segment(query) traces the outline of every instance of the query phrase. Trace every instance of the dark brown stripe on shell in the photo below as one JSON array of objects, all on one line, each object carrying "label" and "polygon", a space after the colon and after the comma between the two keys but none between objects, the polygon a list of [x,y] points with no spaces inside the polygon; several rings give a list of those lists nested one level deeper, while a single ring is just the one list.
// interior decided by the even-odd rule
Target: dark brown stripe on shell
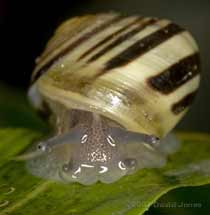
[{"label": "dark brown stripe on shell", "polygon": [[184,31],[184,29],[177,25],[173,23],[171,23],[165,27],[153,33],[138,41],[116,56],[110,60],[106,63],[104,69],[100,72],[103,73],[114,68],[123,66],[134,60],[162,43],[177,34]]},{"label": "dark brown stripe on shell", "polygon": [[88,61],[88,63],[90,63],[96,60],[107,53],[108,52],[114,48],[127,40],[128,40],[135,35],[144,29],[148,26],[156,22],[158,20],[156,19],[151,19],[143,23],[139,22],[140,26],[137,26],[136,28],[121,36],[116,40],[114,41],[106,47],[91,57]]},{"label": "dark brown stripe on shell", "polygon": [[168,94],[172,92],[190,80],[200,72],[200,62],[199,55],[198,53],[194,53],[194,54],[187,57],[186,57],[175,64],[174,63],[171,67],[157,75],[148,79],[148,84],[154,89],[164,94]]},{"label": "dark brown stripe on shell", "polygon": [[193,101],[195,96],[197,92],[198,91],[193,91],[195,92],[190,93],[183,98],[178,102],[174,104],[173,104],[171,109],[174,114],[178,114],[185,110]]},{"label": "dark brown stripe on shell", "polygon": [[132,22],[122,27],[122,28],[115,32],[107,36],[107,37],[100,41],[95,45],[83,53],[78,59],[78,61],[84,58],[89,54],[95,50],[99,47],[106,43],[110,40],[117,36],[127,29],[133,26],[134,25],[138,24],[143,18],[144,17],[139,17]]},{"label": "dark brown stripe on shell", "polygon": [[79,38],[74,42],[72,43],[64,49],[62,50],[39,69],[35,75],[34,79],[33,77],[33,82],[35,81],[44,73],[59,59],[65,56],[66,54],[71,52],[76,48],[82,43],[89,39],[91,37],[107,28],[111,25],[121,20],[123,16],[119,15],[118,16],[104,23],[102,23],[94,29],[92,31],[88,32]]}]

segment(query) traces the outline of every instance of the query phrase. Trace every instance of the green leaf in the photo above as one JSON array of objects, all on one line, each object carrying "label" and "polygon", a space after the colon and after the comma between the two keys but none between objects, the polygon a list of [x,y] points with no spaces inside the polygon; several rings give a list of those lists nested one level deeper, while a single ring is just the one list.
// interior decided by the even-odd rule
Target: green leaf
[{"label": "green leaf", "polygon": [[133,175],[127,176],[116,182],[108,185],[100,183],[90,186],[84,186],[76,183],[70,184],[61,184],[51,181],[36,178],[28,173],[25,169],[24,162],[19,162],[12,159],[36,139],[41,137],[41,133],[24,129],[2,129],[0,132],[0,215],[7,215],[44,214],[55,215],[60,214],[65,215],[112,215],[119,215],[123,214],[130,215],[138,215],[143,213],[161,196],[174,188],[188,186],[198,186],[210,183],[210,159],[209,155],[210,149],[210,135],[187,133],[182,133],[176,134],[182,143],[180,150],[170,156],[167,164],[164,168],[158,169],[145,169],[140,171]]}]

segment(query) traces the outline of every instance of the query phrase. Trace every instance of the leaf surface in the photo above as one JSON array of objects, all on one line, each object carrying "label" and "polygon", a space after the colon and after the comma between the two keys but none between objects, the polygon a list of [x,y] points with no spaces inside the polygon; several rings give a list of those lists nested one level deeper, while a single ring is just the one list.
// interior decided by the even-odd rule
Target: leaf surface
[{"label": "leaf surface", "polygon": [[166,167],[159,169],[143,169],[133,175],[127,176],[116,182],[108,185],[100,183],[90,186],[84,186],[76,183],[70,184],[62,184],[55,182],[37,178],[31,175],[26,171],[24,162],[16,161],[12,159],[19,154],[34,141],[42,136],[42,132],[31,130],[10,128],[12,129],[0,129],[0,215],[23,215],[28,214],[33,215],[47,215],[45,214],[54,215],[60,214],[65,215],[122,215],[120,214],[133,215],[142,214],[161,196],[174,188],[188,186],[197,186],[210,183],[210,135],[195,133],[178,133],[177,136],[182,143],[180,149],[174,154],[170,155]]}]

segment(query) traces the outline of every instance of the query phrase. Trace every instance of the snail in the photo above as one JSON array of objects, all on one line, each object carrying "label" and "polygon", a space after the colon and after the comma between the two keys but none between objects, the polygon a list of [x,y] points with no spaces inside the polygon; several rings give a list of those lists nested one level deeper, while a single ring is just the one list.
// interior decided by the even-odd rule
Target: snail
[{"label": "snail", "polygon": [[200,80],[200,63],[198,46],[189,32],[178,25],[168,20],[135,15],[129,16],[123,16],[117,13],[105,13],[103,14],[85,15],[71,18],[63,23],[56,31],[48,43],[43,53],[36,61],[36,66],[32,75],[32,83],[28,93],[30,100],[36,109],[43,111],[50,110],[50,120],[54,127],[55,134],[51,137],[38,143],[35,149],[27,153],[27,168],[34,175],[45,178],[66,182],[77,182],[87,185],[100,181],[104,183],[111,183],[126,175],[131,174],[143,168],[159,168],[165,165],[168,154],[172,153],[178,146],[178,142],[170,132],[185,114],[192,102],[198,89]]}]

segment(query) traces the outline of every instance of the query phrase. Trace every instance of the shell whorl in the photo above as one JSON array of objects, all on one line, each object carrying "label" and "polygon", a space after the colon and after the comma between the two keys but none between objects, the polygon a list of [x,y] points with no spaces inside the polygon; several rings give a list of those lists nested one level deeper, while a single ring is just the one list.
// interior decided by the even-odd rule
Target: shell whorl
[{"label": "shell whorl", "polygon": [[74,108],[97,112],[114,120],[129,130],[151,134],[161,137],[166,135],[177,123],[183,116],[186,112],[194,97],[198,88],[200,79],[200,68],[198,47],[189,32],[168,20],[146,17],[132,16],[124,17],[118,14],[112,13],[107,14],[89,15],[78,17],[68,20],[57,29],[42,55],[38,58],[36,67],[32,76],[33,82],[37,87],[41,95],[52,100],[60,103],[69,108]]}]

